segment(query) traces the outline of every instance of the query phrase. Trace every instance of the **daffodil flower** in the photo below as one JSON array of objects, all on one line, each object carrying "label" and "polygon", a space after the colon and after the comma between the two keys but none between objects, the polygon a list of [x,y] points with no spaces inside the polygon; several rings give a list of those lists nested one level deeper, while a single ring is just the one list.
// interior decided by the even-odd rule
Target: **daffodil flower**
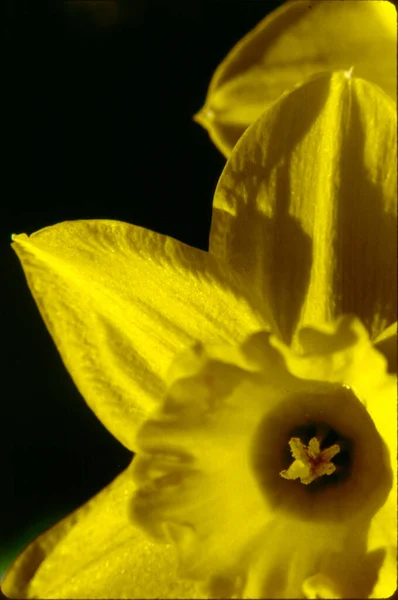
[{"label": "daffodil flower", "polygon": [[207,129],[213,142],[226,157],[230,156],[232,149],[247,127],[259,118],[267,106],[287,90],[300,83],[309,76],[324,72],[355,69],[355,75],[378,85],[392,98],[396,100],[397,15],[395,7],[386,0],[369,0],[365,1],[349,0],[340,1],[332,0],[294,0],[285,3],[267,16],[232,49],[216,70],[211,81],[204,106],[194,118]]},{"label": "daffodil flower", "polygon": [[65,363],[87,403],[113,435],[135,454],[130,467],[91,501],[32,542],[16,560],[3,580],[3,591],[12,598],[381,598],[393,593],[396,582],[396,104],[381,88],[344,71],[313,77],[277,99],[243,135],[225,166],[215,193],[209,254],[133,225],[111,221],[80,221],[57,224],[30,235],[14,235],[14,244],[36,302]]}]

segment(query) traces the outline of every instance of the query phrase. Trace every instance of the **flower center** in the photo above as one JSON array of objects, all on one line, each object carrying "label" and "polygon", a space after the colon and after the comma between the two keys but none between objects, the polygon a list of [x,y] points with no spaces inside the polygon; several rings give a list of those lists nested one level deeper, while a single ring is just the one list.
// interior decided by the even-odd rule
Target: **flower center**
[{"label": "flower center", "polygon": [[392,474],[388,461],[388,452],[365,408],[350,389],[342,387],[313,393],[292,395],[269,411],[260,423],[251,441],[250,454],[253,475],[264,494],[264,499],[269,509],[285,512],[302,520],[345,520],[360,512],[374,513],[384,500],[392,484]]},{"label": "flower center", "polygon": [[[324,420],[315,419],[289,429],[285,438],[286,449],[283,453],[282,466],[283,470],[278,472],[282,478],[293,480],[297,479],[306,486],[308,492],[317,494],[330,485],[334,486],[344,482],[349,478],[352,471],[355,455],[355,445],[353,440],[348,437]],[[328,479],[322,476],[329,475]],[[292,464],[292,455],[294,460]]]},{"label": "flower center", "polygon": [[309,484],[319,477],[326,475],[330,475],[335,472],[336,466],[330,461],[334,456],[340,452],[340,446],[335,444],[323,450],[320,449],[320,443],[317,437],[312,437],[307,447],[298,437],[292,437],[289,442],[292,455],[295,460],[287,470],[282,470],[279,474],[286,479],[300,479],[301,483],[305,484]]}]

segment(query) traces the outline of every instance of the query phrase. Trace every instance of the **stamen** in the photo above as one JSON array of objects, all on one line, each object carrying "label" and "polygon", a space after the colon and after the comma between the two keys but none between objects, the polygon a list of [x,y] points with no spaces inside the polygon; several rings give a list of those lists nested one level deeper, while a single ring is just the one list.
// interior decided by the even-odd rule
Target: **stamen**
[{"label": "stamen", "polygon": [[330,461],[336,454],[340,452],[340,446],[335,444],[328,448],[321,450],[319,441],[317,437],[311,438],[308,445],[303,444],[299,438],[294,437],[289,440],[290,448],[294,461],[287,470],[280,471],[280,474],[283,478],[293,480],[299,478],[302,483],[307,485],[323,475],[329,475],[335,472],[336,466]]}]

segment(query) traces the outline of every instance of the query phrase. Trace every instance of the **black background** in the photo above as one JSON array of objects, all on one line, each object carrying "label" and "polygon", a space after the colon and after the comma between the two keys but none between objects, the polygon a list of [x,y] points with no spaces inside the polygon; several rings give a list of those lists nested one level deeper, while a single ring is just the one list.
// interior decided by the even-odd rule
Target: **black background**
[{"label": "black background", "polygon": [[281,2],[261,1],[192,0],[32,1],[7,0],[4,5],[3,39],[6,61],[3,84],[3,161],[0,244],[2,348],[1,444],[0,573],[19,550],[38,533],[81,504],[112,480],[130,462],[131,454],[115,440],[88,409],[62,363],[31,296],[18,261],[9,245],[11,233],[29,233],[58,222],[74,219],[115,219],[136,224],[174,237],[196,247],[207,249],[213,192],[225,161],[203,129],[191,119],[202,106],[212,72],[235,43]]}]

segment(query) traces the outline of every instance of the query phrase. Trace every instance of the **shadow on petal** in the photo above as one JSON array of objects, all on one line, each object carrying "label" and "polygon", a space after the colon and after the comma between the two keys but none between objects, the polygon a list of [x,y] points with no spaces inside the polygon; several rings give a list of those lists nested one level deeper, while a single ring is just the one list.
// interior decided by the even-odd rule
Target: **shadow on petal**
[{"label": "shadow on petal", "polygon": [[[373,172],[367,163],[366,148],[373,140],[365,129],[364,124],[366,117],[359,103],[357,94],[352,92],[345,117],[346,123],[352,134],[344,136],[341,146],[338,212],[338,229],[340,234],[335,240],[336,272],[336,294],[338,298],[338,313],[343,314],[355,313],[366,326],[373,339],[397,318],[397,278],[390,275],[397,272],[397,239],[396,206],[389,206],[383,196],[385,180],[388,176],[388,169]],[[389,163],[392,157],[386,157],[386,163]]]}]

